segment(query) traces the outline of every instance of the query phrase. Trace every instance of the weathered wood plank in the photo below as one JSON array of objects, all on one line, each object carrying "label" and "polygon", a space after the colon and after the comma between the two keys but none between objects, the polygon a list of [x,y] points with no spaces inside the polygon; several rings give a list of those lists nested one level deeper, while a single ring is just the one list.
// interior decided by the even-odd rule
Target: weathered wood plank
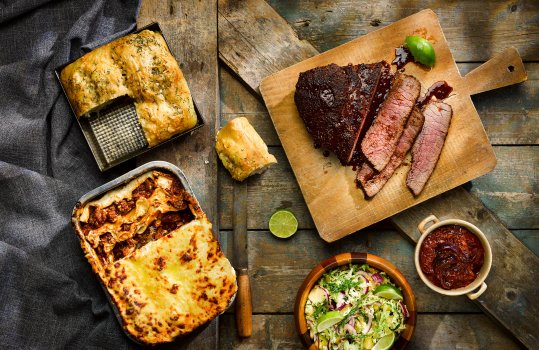
[{"label": "weathered wood plank", "polygon": [[[495,91],[489,92],[472,97],[480,114],[492,144],[535,144],[539,142],[539,111],[537,95],[537,86],[536,82],[539,78],[539,65],[535,63],[530,63],[525,65],[529,75],[529,81],[525,83]],[[225,28],[220,31],[221,47],[225,48],[229,46],[236,48],[247,47],[252,48],[253,46],[246,37],[240,35],[242,23],[240,22],[233,28]],[[263,107],[256,98],[246,99],[250,102],[245,105],[243,110],[247,112],[264,111]],[[250,71],[246,81],[253,90],[257,89],[259,81],[263,76],[262,72],[254,77]],[[231,67],[237,75],[246,74],[248,62],[238,63]],[[223,48],[220,54],[227,64],[236,61],[240,62],[252,56],[226,58],[226,53]],[[465,74],[479,64],[473,63],[461,63],[459,67],[461,74]],[[292,33],[285,33],[282,39],[284,42],[298,40]],[[227,29],[237,31],[232,43],[224,35],[228,33]],[[277,24],[272,22],[264,24],[269,32],[273,32]],[[232,99],[245,101],[245,93],[240,95],[231,95]],[[285,60],[290,65],[297,62],[288,57],[279,57]],[[229,103],[226,99],[223,104],[223,113],[228,113],[226,107]],[[260,55],[260,53],[253,51],[251,55]],[[304,55],[301,60],[311,56]],[[277,71],[263,72],[267,74]],[[225,79],[228,74],[222,74]],[[254,105],[254,110],[249,109]]]},{"label": "weathered wood plank", "polygon": [[[539,121],[537,110],[536,87],[534,83],[539,75],[539,64],[529,64],[528,67],[532,67],[529,81],[514,87],[509,87],[497,92],[483,93],[473,98],[481,104],[488,105],[493,100],[486,95],[493,94],[501,94],[505,104],[495,104],[487,109],[483,118],[486,123],[487,130],[494,130],[491,136],[495,139],[501,134],[506,133],[500,125],[507,119],[507,110],[517,111],[512,114],[522,121],[513,130],[509,137],[505,136],[498,137],[505,143],[507,138],[512,142],[527,141],[536,141],[539,128],[532,127]],[[222,71],[221,75],[224,81],[233,82],[230,92],[223,92],[224,118],[226,119],[229,112],[233,111],[229,106],[241,103],[243,112],[257,112],[251,116],[256,128],[263,134],[272,136],[273,126],[265,114],[257,114],[265,109],[258,100],[249,94],[242,85],[233,79],[228,71]],[[515,103],[514,98],[506,97],[508,89],[516,89],[515,93],[519,96],[518,100],[527,101],[524,108],[519,109],[519,103]],[[463,74],[475,68],[476,64],[461,64],[460,68]],[[282,41],[291,40],[298,40],[294,36],[284,37]],[[514,219],[526,218],[529,222],[531,217],[524,215],[520,218],[517,213]],[[222,46],[227,44],[226,40],[221,42]],[[271,22],[266,29],[271,30]],[[506,207],[501,203],[498,207]],[[504,218],[503,212],[498,214]],[[522,134],[527,134],[522,140]],[[493,109],[500,105],[500,109]],[[505,216],[511,217],[512,213]],[[236,42],[239,46],[242,42]],[[515,118],[509,117],[512,121]]]},{"label": "weathered wood plank", "polygon": [[539,256],[539,230],[512,230],[513,234],[522,241],[522,243],[537,255]]},{"label": "weathered wood plank", "polygon": [[[193,97],[207,124],[187,138],[172,143],[158,149],[138,159],[138,163],[144,163],[151,160],[166,160],[179,166],[185,173],[202,207],[214,224],[214,232],[219,233],[217,214],[217,167],[214,143],[215,133],[218,127],[217,113],[218,109],[217,30],[216,18],[217,14],[216,4],[208,1],[184,0],[168,1],[165,7],[161,1],[153,0],[143,0],[137,24],[142,26],[155,21],[159,22],[172,52],[178,61],[187,80]],[[218,323],[215,319],[201,332],[183,339],[177,344],[173,344],[170,348],[193,349],[218,349]]]},{"label": "weathered wood plank", "polygon": [[[539,63],[529,63],[525,64],[528,74],[528,82],[472,96],[473,101],[492,145],[498,145],[539,144],[539,99],[538,95],[539,77]],[[223,121],[233,118],[235,113],[240,112],[247,113],[250,120],[258,131],[269,145],[280,145],[272,122],[263,103],[256,97],[234,76],[226,69],[220,68],[221,88],[221,126]],[[457,65],[463,75],[479,65],[478,63],[461,63]]]},{"label": "weathered wood plank", "polygon": [[[533,227],[537,222],[531,212],[538,206],[532,204],[537,202],[537,150],[532,147],[525,148],[495,147],[499,164],[492,173],[473,181],[473,189],[487,207],[495,212],[510,228]],[[539,64],[531,63],[526,65],[529,73],[529,81],[523,84],[473,96],[477,107],[488,106],[480,112],[487,131],[491,130],[489,136],[492,142],[505,138],[510,143],[522,142],[521,136],[526,134],[524,142],[537,142],[539,131],[539,109],[537,105],[539,101],[536,97],[537,81],[539,77]],[[221,68],[220,72],[222,109],[221,124],[242,114],[248,118],[269,145],[280,145],[272,123],[262,103],[249,91],[226,69]],[[539,243],[531,244],[537,240],[527,237],[527,232],[517,235],[532,251],[539,255]],[[458,64],[463,75],[479,64]],[[516,114],[519,121],[504,122],[508,113]],[[225,219],[230,216],[226,210],[221,214]],[[505,184],[503,190],[495,190],[501,183]],[[222,222],[225,228],[230,228],[228,222]],[[222,182],[230,182],[226,175]],[[516,104],[513,96],[517,96]],[[306,207],[300,209],[306,212]],[[266,216],[271,214],[269,210]],[[251,227],[258,229],[263,227]]]},{"label": "weathered wood plank", "polygon": [[[493,172],[472,182],[474,190],[487,207],[492,210],[512,229],[536,227],[537,223],[532,212],[537,206],[537,162],[539,150],[533,147],[495,147],[499,164]],[[530,82],[479,95],[473,97],[478,106],[488,106],[482,113],[486,129],[491,131],[490,135],[491,141],[507,138],[513,143],[521,141],[520,136],[525,135],[525,141],[537,141],[539,134],[539,101],[536,97],[536,82],[539,77],[539,64],[527,64],[534,68],[530,70]],[[248,117],[265,141],[271,146],[280,144],[268,114],[263,112],[265,108],[242,84],[225,69],[221,69],[221,93],[224,113],[220,116],[222,123],[240,115]],[[467,72],[477,64],[461,64],[461,71]],[[520,122],[516,122],[512,117],[506,114],[507,108],[513,108],[512,112]],[[504,90],[520,90],[531,90],[523,93],[516,91],[503,94]],[[228,218],[226,210],[223,215]],[[510,123],[505,120],[510,117]],[[497,94],[493,98],[490,94]],[[232,108],[235,104],[239,108]],[[504,103],[498,103],[501,99]]]},{"label": "weathered wood plank", "polygon": [[508,227],[515,229],[539,228],[539,146],[504,147],[500,146],[495,148],[498,163],[494,171],[472,181],[471,192],[477,195],[485,206],[494,212],[504,223]]},{"label": "weathered wood plank", "polygon": [[184,171],[204,210],[212,221],[217,216],[215,199],[216,185],[216,154],[214,148],[215,132],[219,128],[217,114],[219,109],[217,50],[216,4],[209,2],[200,2],[195,0],[185,1],[170,1],[166,7],[159,1],[145,0],[142,5],[138,21],[139,27],[154,21],[159,21],[172,52],[177,59],[189,85],[192,95],[206,122],[205,126],[186,138],[164,146],[140,158],[140,163],[155,159],[166,160],[178,165]]},{"label": "weathered wood plank", "polygon": [[[219,56],[234,72],[239,72],[244,80],[260,80],[264,77],[287,66],[289,61],[298,61],[307,56],[314,56],[317,52],[309,43],[299,39],[293,29],[269,6],[265,3],[258,1],[219,0],[218,6],[219,10],[218,24],[220,28],[219,39]],[[283,37],[296,37],[286,46],[272,44]],[[256,45],[235,45],[239,43],[250,42],[256,42]],[[261,41],[258,35],[263,30],[265,39]],[[259,68],[255,70],[251,69],[253,65]],[[228,44],[221,45],[224,41]],[[250,62],[245,62],[246,57]]]},{"label": "weathered wood plank", "polygon": [[[298,219],[300,228],[314,228],[313,223],[294,176],[284,153],[280,147],[270,147],[269,151],[277,158],[278,164],[274,165],[265,172],[259,175],[252,176],[245,180],[248,184],[248,229],[267,229],[267,224],[270,217],[275,210],[284,208],[292,210]],[[232,229],[233,181],[227,171],[220,165],[221,170],[219,199],[220,203],[220,220],[222,229]]]},{"label": "weathered wood plank", "polygon": [[293,315],[253,315],[253,335],[248,338],[239,338],[236,334],[234,320],[234,316],[230,315],[222,316],[223,321],[220,325],[220,348],[224,350],[230,349],[247,350],[278,349],[280,350],[291,349],[304,349],[295,331]]},{"label": "weathered wood plank", "polygon": [[[279,41],[273,42],[273,45],[280,46],[285,46],[290,43],[288,43],[288,38],[293,42],[295,39],[297,42],[297,38],[294,39],[294,36],[289,36],[291,37],[282,38],[281,37]],[[245,81],[250,86],[255,90],[258,86],[256,79],[258,77],[252,75],[248,75]],[[257,63],[257,61],[252,59],[250,56],[247,60],[243,59],[241,63],[244,64],[243,68],[245,71],[245,63],[247,66],[249,61]],[[256,47],[257,41],[249,42],[247,39],[246,42],[247,44],[251,44],[251,48],[246,52],[251,52],[256,51],[252,49],[252,47]],[[516,239],[512,239],[509,243],[514,246],[514,245],[518,246],[518,242]],[[252,68],[247,70],[251,71],[257,71],[257,65],[255,64],[250,67]],[[229,58],[236,63],[235,60],[241,59],[241,56],[232,57]],[[220,44],[225,44],[220,47],[226,47],[227,42],[220,39]],[[237,42],[233,42],[234,46],[240,45],[243,43],[235,41]],[[509,293],[506,297],[514,297],[514,293]],[[459,189],[452,192],[465,192],[463,189]],[[287,66],[296,62],[285,62]],[[260,33],[259,37],[263,38],[265,33]],[[518,329],[516,333],[518,334],[522,334],[522,329],[520,329],[520,333]],[[266,30],[271,31],[271,26],[267,26]],[[291,56],[286,56],[284,60],[289,60]],[[256,29],[256,27],[249,27],[249,30]],[[239,72],[240,76],[243,75],[236,68],[236,72]],[[460,208],[464,203],[459,203]],[[488,213],[483,207],[483,212]],[[233,27],[232,30],[237,31],[237,29]],[[413,215],[413,210],[409,210]],[[240,26],[242,21],[239,21]],[[274,63],[269,61],[268,63]],[[283,61],[279,61],[279,65],[280,63]],[[229,42],[230,45],[232,42]],[[228,62],[231,64],[231,61]],[[241,16],[236,17],[242,17]],[[407,233],[410,234],[410,232]],[[526,339],[523,340],[526,341]]]},{"label": "weathered wood plank", "polygon": [[[394,263],[408,280],[416,297],[418,312],[479,312],[478,308],[465,297],[450,297],[438,295],[425,286],[417,274],[413,260],[414,246],[402,238],[396,230],[373,230],[367,229],[361,234],[349,236],[331,244],[326,243],[318,237],[317,232],[313,230],[299,230],[291,239],[284,240],[276,238],[268,231],[249,231],[248,239],[249,253],[249,261],[254,313],[292,313],[297,291],[305,278],[313,267],[326,258],[340,253],[353,251],[362,252],[368,252],[382,257]],[[231,248],[232,236],[231,231],[221,231],[223,241],[227,240],[228,253],[232,254]]]},{"label": "weathered wood plank", "polygon": [[[472,350],[479,349],[483,350],[492,349],[520,349],[519,344],[514,341],[498,326],[486,316],[481,314],[419,314],[417,319],[416,330],[413,338],[407,349],[463,349]],[[298,336],[295,331],[293,315],[254,315],[253,321],[253,334],[251,338],[240,339],[236,336],[233,315],[224,315],[220,327],[221,338],[220,345],[222,350],[231,349],[255,350],[266,349],[301,349],[302,345]]]},{"label": "weathered wood plank", "polygon": [[[537,228],[538,222],[537,217],[539,190],[537,169],[539,169],[539,147],[530,146],[524,147],[494,146],[498,161],[496,168],[490,173],[471,182],[472,189],[486,206],[493,210],[510,229],[524,229]],[[279,208],[290,208],[298,218],[300,227],[306,229],[315,229],[311,217],[293,173],[282,148],[278,147],[270,147],[270,152],[276,156],[278,163],[263,174],[254,176],[249,179],[249,218],[248,224],[250,229],[266,229],[267,222],[272,213]],[[219,194],[221,208],[220,213],[220,221],[222,229],[232,229],[232,180],[224,168],[220,175],[221,190]],[[377,228],[389,227],[382,222],[373,227]]]},{"label": "weathered wood plank", "polygon": [[[220,75],[220,85],[221,113],[224,114],[241,112],[252,113],[267,113],[267,110],[260,95],[256,93],[255,94],[244,84],[242,79],[235,74],[224,62],[221,62],[219,71]],[[271,123],[270,119],[267,120]]]},{"label": "weathered wood plank", "polygon": [[488,288],[476,301],[479,306],[492,315],[518,338],[522,343],[531,348],[539,342],[539,330],[536,326],[536,316],[539,312],[539,289],[535,288],[534,281],[539,280],[539,257],[526,248],[489,210],[485,208],[479,199],[462,188],[457,188],[420,204],[391,218],[392,223],[409,237],[416,241],[419,235],[417,224],[424,218],[431,214],[435,215],[441,220],[455,217],[471,222],[484,232],[492,247],[493,263],[490,273],[486,280]]},{"label": "weathered wood plank", "polygon": [[[491,143],[496,145],[523,144],[539,144],[539,63],[526,63],[525,67],[528,74],[528,81],[523,83],[487,92],[472,96],[472,99],[481,119]],[[462,76],[479,65],[476,63],[463,63],[458,65],[460,71]]]},{"label": "weathered wood plank", "polygon": [[484,61],[509,46],[516,46],[524,60],[539,60],[539,46],[531,44],[539,42],[539,2],[533,0],[515,1],[506,0],[488,1],[461,1],[457,2],[437,1],[389,1],[385,0],[365,1],[314,1],[305,0],[295,1],[269,0],[270,4],[291,24],[298,33],[299,37],[309,41],[320,51],[325,51],[359,36],[366,34],[426,8],[431,8],[438,16],[456,61]]}]

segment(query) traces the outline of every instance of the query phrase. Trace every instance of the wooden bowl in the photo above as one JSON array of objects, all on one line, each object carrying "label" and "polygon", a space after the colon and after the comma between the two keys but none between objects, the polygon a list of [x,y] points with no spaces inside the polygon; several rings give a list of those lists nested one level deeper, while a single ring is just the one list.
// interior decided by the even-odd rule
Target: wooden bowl
[{"label": "wooden bowl", "polygon": [[410,315],[406,321],[406,329],[399,336],[393,345],[393,349],[404,349],[411,339],[414,332],[416,320],[416,304],[414,295],[408,282],[399,270],[390,262],[380,257],[366,253],[351,252],[336,255],[325,260],[313,268],[302,284],[297,294],[294,310],[296,328],[300,336],[302,342],[308,349],[313,350],[317,349],[316,345],[310,337],[306,321],[304,309],[309,292],[323,274],[334,268],[352,263],[355,264],[362,264],[366,263],[375,268],[386,273],[394,284],[401,288],[406,306]]}]

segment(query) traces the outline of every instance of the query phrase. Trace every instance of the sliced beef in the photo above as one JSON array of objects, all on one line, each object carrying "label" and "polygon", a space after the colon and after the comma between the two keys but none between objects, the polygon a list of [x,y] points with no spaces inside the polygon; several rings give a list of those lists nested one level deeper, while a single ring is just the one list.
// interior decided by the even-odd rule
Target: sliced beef
[{"label": "sliced beef", "polygon": [[425,119],[423,127],[412,148],[412,163],[411,168],[407,176],[407,185],[414,195],[419,195],[423,189],[427,181],[431,175],[436,165],[442,150],[451,120],[452,116],[452,109],[450,105],[440,102],[429,102],[422,111]]},{"label": "sliced beef", "polygon": [[400,165],[405,158],[413,143],[422,128],[424,121],[423,115],[418,109],[414,107],[394,152],[385,168],[380,173],[376,172],[366,161],[357,172],[356,180],[363,190],[367,197],[372,197],[377,194],[391,177],[394,172]]},{"label": "sliced beef", "polygon": [[[383,61],[376,64],[381,66],[381,72],[380,77],[376,85],[375,90],[370,103],[369,109],[365,117],[359,130],[356,145],[350,161],[347,165],[360,166],[365,160],[365,159],[361,151],[361,143],[367,131],[372,124],[375,117],[379,111],[380,106],[387,96],[391,86],[394,76],[390,70],[390,66],[387,62]],[[370,84],[369,80],[363,77],[364,73],[368,69],[359,69],[360,78],[365,84]],[[356,67],[365,66],[369,66],[367,65],[359,65]]]},{"label": "sliced beef", "polygon": [[367,132],[361,144],[361,150],[367,159],[377,171],[382,171],[388,163],[392,155],[403,132],[406,123],[420,93],[421,85],[417,79],[409,75],[401,74],[395,80],[390,90],[386,99],[382,104],[378,114],[374,122]]},{"label": "sliced beef", "polygon": [[313,138],[315,145],[333,152],[344,165],[349,164],[359,139],[372,122],[372,118],[369,114],[373,99],[378,90],[380,78],[388,65],[384,61],[372,64],[350,65],[343,67],[334,64],[316,68],[300,73],[294,98],[300,116],[303,120],[309,133]]}]

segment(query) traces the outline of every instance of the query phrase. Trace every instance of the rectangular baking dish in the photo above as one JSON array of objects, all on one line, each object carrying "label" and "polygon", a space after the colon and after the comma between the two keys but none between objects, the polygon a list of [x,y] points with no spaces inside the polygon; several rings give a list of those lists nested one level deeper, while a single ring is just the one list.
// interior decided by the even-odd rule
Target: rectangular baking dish
[{"label": "rectangular baking dish", "polygon": [[[77,209],[84,206],[88,203],[99,198],[108,192],[126,184],[144,174],[150,171],[156,170],[170,173],[178,178],[186,191],[193,197],[197,204],[198,201],[182,171],[177,167],[170,163],[163,161],[154,161],[145,164],[105,184],[98,187],[82,196],[78,201],[73,209],[71,222],[81,244],[84,240],[79,219],[76,216]],[[123,320],[120,313],[109,292],[99,276],[94,272],[104,292],[116,318],[127,336],[133,341],[141,345],[147,345],[137,340],[125,329]],[[192,333],[182,336],[176,339],[185,339],[200,333],[210,322],[209,322],[195,329]],[[205,215],[199,205],[196,210],[195,219],[200,215]],[[221,314],[233,303],[235,296],[235,294],[226,308]]]},{"label": "rectangular baking dish", "polygon": [[[108,133],[96,135],[90,121],[95,120],[88,117],[77,118],[73,107],[67,96],[66,91],[60,79],[60,72],[67,66],[80,58],[80,56],[54,69],[56,77],[69,104],[73,114],[79,125],[101,172],[105,171],[128,160],[145,153],[164,144],[191,134],[197,129],[202,127],[205,123],[193,97],[194,110],[197,116],[197,124],[192,128],[182,132],[152,147],[143,146],[140,142],[144,142],[147,140],[135,140],[136,145],[131,146],[139,149],[129,152],[116,159],[110,160],[109,150],[111,146],[109,142],[103,140],[103,138],[108,138],[113,143],[111,147],[118,146],[114,142],[113,138],[118,138],[115,133]],[[108,104],[100,108],[97,113],[101,111],[109,113],[112,118],[118,117],[129,107],[135,105],[131,102],[127,101],[127,97],[119,98]],[[133,31],[127,34],[138,33],[144,30],[148,30],[160,33],[163,37],[168,48],[171,52],[169,44],[158,23],[154,22],[142,28]],[[129,128],[124,126],[123,132],[133,131],[136,127]],[[129,138],[129,134],[124,136]],[[119,39],[118,37],[112,41]],[[104,43],[102,46],[108,43]]]}]

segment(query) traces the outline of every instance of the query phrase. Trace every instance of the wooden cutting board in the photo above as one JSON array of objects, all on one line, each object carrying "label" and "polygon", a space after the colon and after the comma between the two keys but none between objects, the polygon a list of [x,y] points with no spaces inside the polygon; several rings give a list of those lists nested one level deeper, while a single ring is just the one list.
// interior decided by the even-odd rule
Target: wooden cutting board
[{"label": "wooden cutting board", "polygon": [[[469,95],[526,80],[526,74],[521,60],[516,50],[510,49],[490,60],[465,76],[461,77],[446,40],[436,14],[430,10],[424,10],[400,21],[282,70],[263,79],[260,85],[260,90],[320,236],[328,242],[336,240],[489,172],[496,166],[496,159],[478,114]],[[350,167],[343,167],[335,156],[324,157],[322,150],[313,148],[313,141],[298,114],[294,101],[295,86],[300,72],[332,63],[342,65],[374,62],[384,60],[391,62],[394,58],[394,49],[402,44],[407,35],[418,35],[426,37],[433,44],[436,54],[436,63],[433,69],[428,69],[414,63],[407,64],[406,73],[415,76],[422,83],[422,94],[436,81],[444,80],[455,89],[446,102],[453,107],[453,117],[445,144],[436,168],[420,196],[414,197],[407,188],[405,182],[409,167],[409,159],[399,168],[381,191],[372,199],[365,199],[362,192],[355,184],[355,171]]]}]

